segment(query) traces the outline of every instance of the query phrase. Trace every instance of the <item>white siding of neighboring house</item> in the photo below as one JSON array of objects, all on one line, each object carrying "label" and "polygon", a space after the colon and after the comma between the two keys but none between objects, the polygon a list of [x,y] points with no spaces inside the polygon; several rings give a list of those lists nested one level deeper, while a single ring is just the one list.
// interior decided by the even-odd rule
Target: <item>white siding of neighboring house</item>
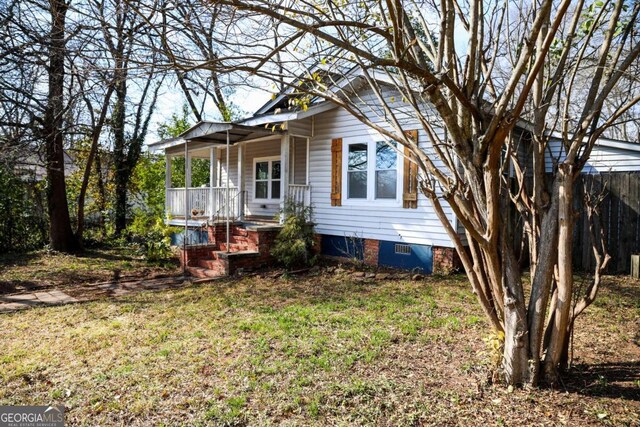
[{"label": "white siding of neighboring house", "polygon": [[[620,145],[628,145],[629,149],[599,145],[594,146],[591,154],[590,159],[583,169],[583,173],[592,174],[614,172],[635,172],[640,171],[640,147],[638,144],[624,143]],[[562,149],[562,145],[559,140],[555,139],[550,141],[547,153],[548,158],[546,164],[547,172],[552,172],[553,165],[552,160],[556,160],[564,158],[564,153]]]},{"label": "white siding of neighboring house", "polygon": [[[332,207],[330,202],[331,180],[331,139],[336,138],[343,138],[343,151],[351,140],[383,140],[378,134],[353,117],[346,111],[340,108],[319,114],[315,118],[314,134],[310,146],[310,182],[312,189],[312,203],[314,210],[314,220],[317,233],[338,236],[351,236],[363,238],[448,247],[453,246],[427,198],[420,193],[417,209],[403,209],[402,204],[402,195],[400,190],[397,203],[391,206],[373,201],[350,205],[343,190],[343,206]],[[419,129],[420,127],[408,114],[404,120],[404,129]],[[419,134],[420,145],[426,152],[430,151],[430,144],[422,130]],[[453,226],[457,227],[451,210],[445,203],[445,210]],[[398,168],[402,169],[402,156],[398,157]],[[402,172],[400,169],[398,179],[402,182]],[[347,178],[344,171],[342,175],[343,183]]]}]

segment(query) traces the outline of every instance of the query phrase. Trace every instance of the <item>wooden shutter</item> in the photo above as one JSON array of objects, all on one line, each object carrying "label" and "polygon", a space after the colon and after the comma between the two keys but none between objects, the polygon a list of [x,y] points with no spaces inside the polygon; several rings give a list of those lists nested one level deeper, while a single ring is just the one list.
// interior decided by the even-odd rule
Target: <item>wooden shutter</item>
[{"label": "wooden shutter", "polygon": [[[409,208],[416,209],[418,205],[418,170],[417,163],[411,160],[416,157],[408,147],[404,147],[404,165],[403,188],[403,208]],[[407,135],[417,144],[418,140],[418,133],[417,129],[412,131],[407,131]]]},{"label": "wooden shutter", "polygon": [[341,202],[342,196],[341,197],[342,181],[342,138],[337,138],[332,140],[331,151],[331,206],[341,206]]}]

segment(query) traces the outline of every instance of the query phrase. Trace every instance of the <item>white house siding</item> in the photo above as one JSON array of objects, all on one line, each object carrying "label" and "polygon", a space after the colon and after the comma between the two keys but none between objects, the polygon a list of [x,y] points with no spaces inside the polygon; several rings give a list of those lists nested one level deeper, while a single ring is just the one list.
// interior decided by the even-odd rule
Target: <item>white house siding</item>
[{"label": "white house siding", "polygon": [[290,135],[299,136],[311,136],[313,129],[313,117],[309,117],[303,119],[287,122],[287,130]]},{"label": "white house siding", "polygon": [[307,146],[307,138],[293,137],[291,139],[291,153],[290,153],[293,164],[291,180],[293,184],[298,184],[302,185],[306,184],[306,178]]},{"label": "white house siding", "polygon": [[[417,209],[403,209],[401,199],[396,205],[390,206],[375,202],[359,205],[351,205],[343,198],[342,206],[332,207],[330,202],[331,172],[331,139],[336,138],[343,138],[343,148],[351,140],[358,138],[381,140],[381,136],[354,118],[347,112],[340,108],[317,115],[315,119],[314,134],[310,144],[310,181],[312,189],[312,202],[314,209],[314,218],[317,233],[338,236],[352,236],[362,238],[449,247],[453,246],[442,225],[434,212],[430,202],[420,193]],[[430,151],[430,145],[425,134],[420,130],[419,135],[420,146],[426,151]],[[420,125],[406,115],[404,129],[420,129]],[[445,205],[445,211],[455,227],[454,216],[450,208]],[[402,162],[400,157],[398,166],[402,168]],[[402,180],[401,170],[398,178]],[[343,180],[347,179],[343,172]]]},{"label": "white house siding", "polygon": [[[236,146],[231,146],[229,152],[229,181],[231,187],[237,187],[237,158],[238,150]],[[227,173],[226,160],[226,148],[221,148],[218,153],[218,157],[220,166],[220,177],[219,186],[223,187],[226,186]]]},{"label": "white house siding", "polygon": [[[590,159],[583,169],[583,173],[593,174],[615,172],[635,172],[640,171],[640,145],[629,143],[615,143],[621,147],[613,147],[602,145],[595,145],[591,154]],[[556,139],[552,139],[549,144],[549,149],[547,152],[547,172],[552,172],[553,165],[552,160],[564,159],[565,155],[561,142]],[[620,148],[626,146],[629,148]]]},{"label": "white house siding", "polygon": [[258,202],[254,202],[254,159],[259,158],[280,156],[281,144],[279,135],[277,139],[265,141],[251,142],[244,145],[244,188],[246,192],[246,215],[273,216],[279,211],[279,201],[274,201],[270,203]]}]

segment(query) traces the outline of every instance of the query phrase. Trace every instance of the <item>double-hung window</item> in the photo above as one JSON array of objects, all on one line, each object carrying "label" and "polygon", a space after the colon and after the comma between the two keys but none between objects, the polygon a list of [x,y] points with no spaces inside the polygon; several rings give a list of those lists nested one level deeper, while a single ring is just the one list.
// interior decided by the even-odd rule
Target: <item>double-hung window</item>
[{"label": "double-hung window", "polygon": [[355,142],[346,145],[346,192],[348,200],[397,200],[398,190],[398,156],[395,142],[388,143],[384,141],[370,141],[368,142]]},{"label": "double-hung window", "polygon": [[281,193],[280,189],[281,183],[281,163],[280,158],[265,158],[261,159],[255,159],[254,164],[254,200],[279,200]]}]

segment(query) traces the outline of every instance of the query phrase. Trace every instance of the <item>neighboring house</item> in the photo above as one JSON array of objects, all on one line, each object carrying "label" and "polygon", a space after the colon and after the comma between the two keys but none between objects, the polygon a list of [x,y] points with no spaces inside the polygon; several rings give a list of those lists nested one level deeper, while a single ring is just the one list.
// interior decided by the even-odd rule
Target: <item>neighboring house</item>
[{"label": "neighboring house", "polygon": [[[368,264],[414,269],[427,273],[456,267],[456,258],[452,243],[425,196],[418,191],[415,167],[386,143],[378,133],[356,119],[349,112],[327,101],[319,101],[304,111],[285,111],[289,97],[284,93],[263,106],[250,118],[233,123],[200,122],[177,138],[153,143],[149,148],[154,151],[163,151],[167,157],[167,223],[175,225],[196,228],[210,228],[200,243],[212,243],[225,237],[223,232],[212,228],[226,218],[253,223],[252,232],[259,231],[256,222],[274,217],[287,198],[313,206],[313,220],[323,254],[358,257]],[[211,162],[211,181],[209,187],[189,188],[185,199],[185,189],[170,188],[171,157],[184,156],[186,151],[188,158],[208,158]],[[231,232],[230,246],[248,253],[259,252],[258,237],[243,232],[236,226]],[[414,129],[413,136],[425,151],[431,150],[431,145],[416,119],[407,114],[403,118],[403,129]],[[224,268],[207,261],[201,262],[194,258],[189,264],[229,274],[236,269],[226,263]],[[636,169],[640,168],[640,150],[630,146],[624,155],[635,155]],[[451,209],[445,203],[445,211],[453,227],[462,231]],[[601,159],[610,147],[603,144],[594,150],[593,159]],[[365,85],[357,94],[364,101],[375,99]],[[197,258],[217,259],[218,255],[201,253]],[[256,244],[248,246],[246,236]],[[214,249],[224,248],[219,241]],[[376,116],[375,108],[371,108],[372,118]],[[381,116],[377,122],[386,126]],[[190,181],[187,167],[187,188]],[[230,149],[227,154],[227,134]]]}]

